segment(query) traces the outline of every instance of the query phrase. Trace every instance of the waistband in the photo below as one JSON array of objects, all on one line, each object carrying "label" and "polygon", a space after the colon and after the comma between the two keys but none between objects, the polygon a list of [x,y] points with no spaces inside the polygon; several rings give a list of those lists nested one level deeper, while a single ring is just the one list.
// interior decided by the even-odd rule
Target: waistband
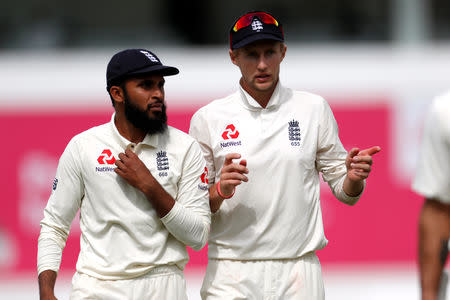
[{"label": "waistband", "polygon": [[173,274],[179,274],[184,276],[183,271],[176,265],[162,265],[153,267],[145,273],[136,276],[119,278],[109,279],[101,278],[88,274],[77,271],[74,275],[76,277],[86,277],[91,278],[97,280],[105,281],[128,280],[151,279],[149,278],[155,277]]},{"label": "waistband", "polygon": [[218,261],[216,262],[225,261],[232,261],[241,262],[256,263],[263,262],[261,263],[268,262],[288,262],[305,261],[318,260],[318,258],[315,252],[316,251],[312,251],[304,254],[302,256],[289,258],[285,258],[263,259],[239,259],[217,258],[208,258],[208,261]]},{"label": "waistband", "polygon": [[163,266],[158,266],[154,267],[148,272],[137,278],[153,277],[151,276],[160,275],[175,273],[179,273],[184,274],[183,272],[178,266],[174,265],[161,265]]}]

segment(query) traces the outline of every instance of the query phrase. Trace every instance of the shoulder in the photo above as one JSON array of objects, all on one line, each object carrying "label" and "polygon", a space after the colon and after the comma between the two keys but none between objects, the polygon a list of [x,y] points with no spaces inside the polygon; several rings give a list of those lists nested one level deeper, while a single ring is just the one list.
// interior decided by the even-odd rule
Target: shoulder
[{"label": "shoulder", "polygon": [[288,89],[288,90],[292,91],[292,97],[296,100],[300,100],[307,103],[311,104],[322,105],[327,104],[327,101],[321,96],[320,95],[305,91],[301,91]]},{"label": "shoulder", "polygon": [[214,100],[197,110],[194,114],[192,118],[194,119],[201,118],[206,118],[212,114],[214,115],[216,113],[220,111],[226,110],[230,110],[236,103],[237,105],[240,95],[240,94],[237,90],[237,92],[231,94],[225,97],[217,99]]},{"label": "shoulder", "polygon": [[188,147],[193,144],[197,141],[192,137],[183,131],[174,127],[170,126],[168,126],[167,134],[166,134],[171,142],[178,147],[186,146]]},{"label": "shoulder", "polygon": [[431,110],[432,110],[436,112],[445,112],[449,110],[450,108],[450,92],[446,92],[448,93],[442,94],[440,95],[435,98],[432,103]]},{"label": "shoulder", "polygon": [[196,154],[202,156],[201,153],[200,147],[196,139],[184,132],[174,127],[168,126],[168,129],[165,135],[166,142],[167,148],[170,152],[175,153],[180,156],[193,155],[195,156]]},{"label": "shoulder", "polygon": [[73,136],[69,142],[66,148],[71,149],[76,149],[79,151],[92,145],[97,141],[106,139],[111,135],[110,125],[111,124],[108,123],[92,127],[84,131]]},{"label": "shoulder", "polygon": [[107,124],[103,124],[96,126],[92,127],[82,132],[75,135],[72,139],[73,140],[77,141],[95,138],[102,136],[109,135],[110,133],[110,123],[105,123]]},{"label": "shoulder", "polygon": [[330,109],[330,107],[328,103],[325,98],[317,94],[305,91],[294,90],[289,88],[283,88],[283,98],[285,98],[287,103],[291,106],[299,107],[301,109],[311,110],[319,112]]},{"label": "shoulder", "polygon": [[442,94],[434,98],[430,106],[428,113],[428,120],[431,122],[437,122],[440,124],[448,124],[450,119],[450,92],[444,94]]}]

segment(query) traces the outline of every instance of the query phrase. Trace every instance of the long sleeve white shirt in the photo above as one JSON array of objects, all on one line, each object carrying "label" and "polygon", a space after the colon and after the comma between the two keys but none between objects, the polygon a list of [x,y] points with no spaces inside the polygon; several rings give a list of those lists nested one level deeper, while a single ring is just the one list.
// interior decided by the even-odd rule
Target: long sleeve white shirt
[{"label": "long sleeve white shirt", "polygon": [[252,97],[241,88],[233,94],[225,98],[214,101],[198,110],[191,120],[190,135],[198,140],[207,161],[210,185],[218,181],[226,154],[236,152],[241,154],[242,158],[247,160],[248,176],[249,181],[237,186],[235,194],[232,198],[224,200],[219,210],[212,216],[211,231],[208,246],[208,254],[209,258],[246,260],[295,258],[322,248],[328,243],[324,234],[320,201],[320,187],[319,172],[329,185],[337,198],[346,203],[354,203],[360,198],[347,196],[342,188],[346,173],[345,160],[347,153],[339,140],[338,127],[328,104],[324,99],[316,95],[284,88],[279,82],[266,108],[262,108]]},{"label": "long sleeve white shirt", "polygon": [[[79,209],[81,231],[80,252],[76,267],[77,271],[97,278],[110,280],[132,278],[146,273],[154,267],[162,265],[176,265],[183,269],[188,260],[186,244],[195,250],[201,249],[206,244],[210,223],[210,214],[206,181],[202,180],[202,174],[206,173],[205,162],[197,142],[186,134],[169,126],[165,134],[147,135],[140,144],[133,144],[120,135],[114,124],[114,114],[110,122],[90,129],[74,137],[69,143],[60,159],[52,192],[44,212],[38,244],[38,273],[47,270],[59,271],[61,256],[73,218]],[[130,185],[114,172],[114,161],[128,146],[133,146],[133,150],[149,169],[154,177],[175,200],[175,205],[167,215],[160,219],[144,194]]]},{"label": "long sleeve white shirt", "polygon": [[413,190],[427,198],[434,198],[445,203],[450,203],[450,109],[450,92],[435,98],[426,116],[419,158],[415,177],[412,184]]}]

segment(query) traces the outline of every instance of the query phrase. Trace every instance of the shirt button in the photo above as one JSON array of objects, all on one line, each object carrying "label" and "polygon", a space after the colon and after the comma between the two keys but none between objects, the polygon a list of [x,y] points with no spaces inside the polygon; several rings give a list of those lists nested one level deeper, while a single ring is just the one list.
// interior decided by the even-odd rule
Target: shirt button
[{"label": "shirt button", "polygon": [[136,145],[132,143],[128,145],[126,149],[128,149],[134,152],[135,146]]}]

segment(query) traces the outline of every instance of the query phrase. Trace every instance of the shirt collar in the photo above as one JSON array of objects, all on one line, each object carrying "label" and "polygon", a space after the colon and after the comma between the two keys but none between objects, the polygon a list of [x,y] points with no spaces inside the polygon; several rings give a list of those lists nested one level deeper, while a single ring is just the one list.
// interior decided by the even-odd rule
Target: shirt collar
[{"label": "shirt collar", "polygon": [[[111,119],[110,124],[113,134],[113,135],[116,140],[124,149],[128,147],[131,144],[137,145],[136,144],[130,141],[121,135],[118,130],[116,126],[114,121],[116,113],[114,112],[112,115]],[[155,134],[151,135],[147,134],[146,135],[141,143],[138,144],[143,144],[151,146],[156,148],[158,146],[159,140],[159,136],[162,134]]]},{"label": "shirt collar", "polygon": [[281,96],[283,88],[280,82],[279,80],[272,95],[266,107],[264,108],[248,93],[243,89],[241,85],[239,85],[239,87],[241,94],[241,98],[243,102],[244,105],[248,108],[252,110],[265,109],[270,109],[275,108],[281,104],[282,98]]}]

